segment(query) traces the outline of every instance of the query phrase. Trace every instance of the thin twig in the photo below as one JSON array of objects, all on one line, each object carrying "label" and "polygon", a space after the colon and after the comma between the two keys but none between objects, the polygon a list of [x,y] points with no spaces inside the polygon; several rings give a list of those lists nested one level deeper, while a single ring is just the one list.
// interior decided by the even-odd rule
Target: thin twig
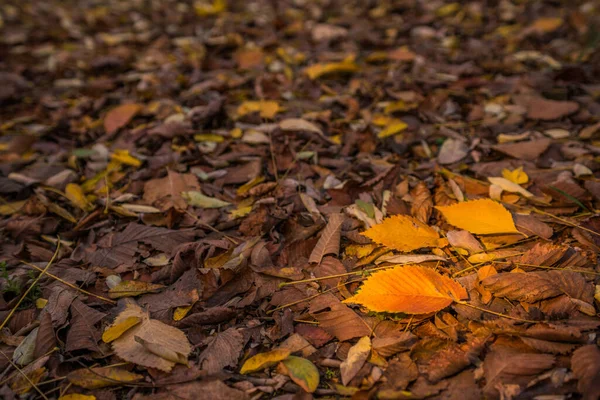
[{"label": "thin twig", "polygon": [[456,303],[462,305],[470,307],[478,310],[484,312],[492,314],[497,316],[515,320],[522,322],[531,323],[538,323],[542,321],[537,321],[529,320],[511,316],[490,310],[480,307],[471,304],[464,301],[459,300],[455,300]]},{"label": "thin twig", "polygon": [[15,306],[11,310],[0,326],[1,331],[6,325],[17,309],[32,289],[46,272],[50,267],[58,255],[60,247],[60,237],[58,237],[57,247],[52,257],[44,269],[36,278],[21,297]]},{"label": "thin twig", "polygon": [[46,400],[49,400],[46,396],[39,388],[29,377],[29,376],[22,371],[2,350],[0,350],[0,354],[2,354],[13,367],[21,374],[36,391]]}]

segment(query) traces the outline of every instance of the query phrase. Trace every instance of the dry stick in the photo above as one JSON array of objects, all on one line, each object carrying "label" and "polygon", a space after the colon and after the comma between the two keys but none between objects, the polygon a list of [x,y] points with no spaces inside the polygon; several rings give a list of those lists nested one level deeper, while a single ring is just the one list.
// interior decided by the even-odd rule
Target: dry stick
[{"label": "dry stick", "polygon": [[[94,297],[111,304],[117,304],[117,301],[103,297],[99,295],[90,292],[66,281],[46,271],[46,275],[65,285],[74,289],[84,294]],[[28,262],[19,259],[20,262],[33,268],[39,271],[43,271],[42,269]]]},{"label": "dry stick", "polygon": [[56,258],[58,254],[60,247],[60,237],[58,237],[57,247],[52,257],[44,269],[36,278],[21,297],[17,303],[10,312],[4,320],[0,326],[0,331],[4,328],[17,309],[32,289],[47,271]]},{"label": "dry stick", "polygon": [[[50,355],[55,352],[59,350],[59,348],[58,347],[54,347],[54,348],[36,359],[29,364],[32,364],[45,357]],[[12,376],[7,377],[9,378],[3,379],[0,383],[0,387],[4,386],[8,381],[12,379]]]},{"label": "dry stick", "polygon": [[[330,292],[334,290],[339,289],[338,286],[331,288],[312,296],[289,303],[280,306],[272,310],[267,311],[267,314],[271,314],[281,309],[301,303],[307,301],[309,301],[323,294]],[[342,283],[339,285],[346,285],[348,284],[362,281],[365,278],[361,278],[359,279],[354,280],[347,282]]]},{"label": "dry stick", "polygon": [[2,354],[7,360],[28,382],[45,400],[49,400],[46,396],[38,387],[29,377],[27,374],[26,374],[15,364],[13,362],[2,350],[0,350],[0,354]]},{"label": "dry stick", "polygon": [[569,271],[581,273],[585,274],[598,275],[600,276],[600,273],[593,271],[584,270],[578,269],[565,268],[548,266],[542,265],[531,264],[506,261],[495,261],[495,262],[503,264],[509,264],[511,263],[517,266],[521,266],[528,267],[544,269],[559,270]]},{"label": "dry stick", "polygon": [[471,304],[464,301],[458,300],[454,300],[456,303],[462,305],[470,307],[480,311],[492,314],[497,316],[515,320],[523,322],[532,323],[538,323],[543,321],[536,321],[519,318],[500,313],[480,307]]}]

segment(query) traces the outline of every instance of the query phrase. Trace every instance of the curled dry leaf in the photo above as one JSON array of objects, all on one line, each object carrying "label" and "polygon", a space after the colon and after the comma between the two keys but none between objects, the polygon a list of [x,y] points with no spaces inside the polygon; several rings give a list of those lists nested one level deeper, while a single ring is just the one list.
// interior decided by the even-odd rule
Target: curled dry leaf
[{"label": "curled dry leaf", "polygon": [[342,382],[345,386],[350,382],[362,367],[370,355],[372,345],[369,336],[364,336],[353,346],[352,346],[348,352],[347,358],[343,361],[340,367]]},{"label": "curled dry leaf", "polygon": [[436,209],[438,209],[449,223],[460,228],[476,234],[493,234],[519,232],[515,226],[511,215],[501,204],[489,199],[481,199],[472,201],[464,202],[448,206],[437,206]]},{"label": "curled dry leaf", "polygon": [[396,250],[407,252],[421,248],[428,247],[443,247],[445,244],[445,239],[440,239],[439,234],[432,228],[418,220],[412,217],[399,215],[395,215],[386,219],[381,223],[372,227],[362,234],[368,237],[375,242]]},{"label": "curled dry leaf", "polygon": [[[162,347],[161,354],[176,354],[176,360],[186,360],[191,351],[191,347],[184,333],[178,329],[165,324],[157,320],[150,319],[141,308],[134,304],[128,304],[127,308],[117,316],[113,324],[115,326],[122,323],[132,317],[139,317],[142,321],[129,329],[111,343],[118,357],[130,362],[147,367],[156,368],[167,372],[171,370],[175,364],[173,360],[164,358],[158,355],[154,352],[148,350],[149,345],[155,350]],[[141,344],[137,336],[145,345]]]},{"label": "curled dry leaf", "polygon": [[457,282],[436,272],[429,268],[417,266],[405,266],[377,272],[370,276],[354,296],[345,300],[344,303],[359,304],[374,312],[389,312],[413,314],[423,314],[438,311],[450,305],[454,301],[468,298],[467,291]]}]

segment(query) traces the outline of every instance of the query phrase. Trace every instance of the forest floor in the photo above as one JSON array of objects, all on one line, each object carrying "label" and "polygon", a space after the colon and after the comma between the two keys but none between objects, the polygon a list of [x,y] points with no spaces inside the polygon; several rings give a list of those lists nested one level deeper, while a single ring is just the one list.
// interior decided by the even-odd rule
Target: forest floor
[{"label": "forest floor", "polygon": [[227,0],[203,1],[148,0],[10,1],[0,3],[0,397],[4,399],[280,399],[341,398],[364,399],[596,399],[600,397],[600,295],[598,257],[600,242],[600,6],[596,1],[510,1]]}]

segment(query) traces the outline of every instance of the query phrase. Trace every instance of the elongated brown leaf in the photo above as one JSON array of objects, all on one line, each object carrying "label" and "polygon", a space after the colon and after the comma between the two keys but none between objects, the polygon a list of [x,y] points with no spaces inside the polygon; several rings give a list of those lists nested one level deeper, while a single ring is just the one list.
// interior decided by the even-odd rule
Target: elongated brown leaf
[{"label": "elongated brown leaf", "polygon": [[318,297],[311,302],[310,307],[310,314],[319,322],[319,326],[332,335],[337,337],[341,342],[352,338],[366,336],[371,334],[371,328],[366,322],[351,309],[342,303],[334,296],[329,294]]},{"label": "elongated brown leaf", "polygon": [[104,119],[104,127],[108,135],[112,135],[119,129],[123,127],[128,124],[135,115],[141,110],[142,106],[138,104],[124,104],[114,108],[107,113]]},{"label": "elongated brown leaf", "polygon": [[600,351],[596,344],[590,345],[582,346],[573,353],[571,360],[571,368],[575,376],[578,380],[577,388],[582,395],[584,399],[589,400],[600,398]]},{"label": "elongated brown leaf", "polygon": [[67,351],[71,351],[83,349],[88,349],[94,351],[101,352],[97,344],[101,337],[101,333],[96,324],[104,318],[106,314],[95,310],[82,303],[80,300],[76,299],[71,306],[71,313],[72,315],[71,326],[67,334],[66,347]]},{"label": "elongated brown leaf", "polygon": [[458,345],[453,344],[435,354],[424,369],[424,371],[429,381],[435,383],[446,377],[461,371],[472,363],[484,348],[487,338],[473,338],[465,343]]},{"label": "elongated brown leaf", "polygon": [[220,372],[224,367],[236,365],[245,344],[244,336],[236,328],[230,328],[222,332],[217,334],[209,344],[205,350],[200,354],[199,359],[200,366],[210,374],[214,374]]},{"label": "elongated brown leaf", "polygon": [[43,312],[40,317],[40,324],[35,344],[34,354],[34,358],[39,358],[48,352],[55,347],[56,343],[56,339],[54,330],[52,324],[52,318],[48,312]]},{"label": "elongated brown leaf", "polygon": [[504,297],[512,300],[529,302],[530,303],[557,296],[563,293],[560,290],[548,276],[544,273],[501,273],[487,277],[481,281],[484,287],[489,290],[495,295],[499,297]]},{"label": "elongated brown leaf", "polygon": [[355,345],[350,348],[347,358],[344,360],[340,366],[341,375],[343,384],[346,385],[350,382],[362,367],[371,353],[371,341],[369,337],[365,336],[360,339]]},{"label": "elongated brown leaf", "polygon": [[486,356],[483,366],[486,381],[486,385],[484,390],[487,394],[496,392],[496,388],[499,383],[505,383],[518,384],[520,377],[529,377],[551,368],[554,364],[555,360],[554,356],[546,354],[516,353],[512,353],[507,351],[494,351]]},{"label": "elongated brown leaf", "polygon": [[339,253],[341,226],[344,220],[344,215],[339,213],[330,215],[328,223],[322,232],[320,238],[312,252],[309,258],[309,263],[320,263],[323,257],[328,254],[334,254],[337,256]]}]

